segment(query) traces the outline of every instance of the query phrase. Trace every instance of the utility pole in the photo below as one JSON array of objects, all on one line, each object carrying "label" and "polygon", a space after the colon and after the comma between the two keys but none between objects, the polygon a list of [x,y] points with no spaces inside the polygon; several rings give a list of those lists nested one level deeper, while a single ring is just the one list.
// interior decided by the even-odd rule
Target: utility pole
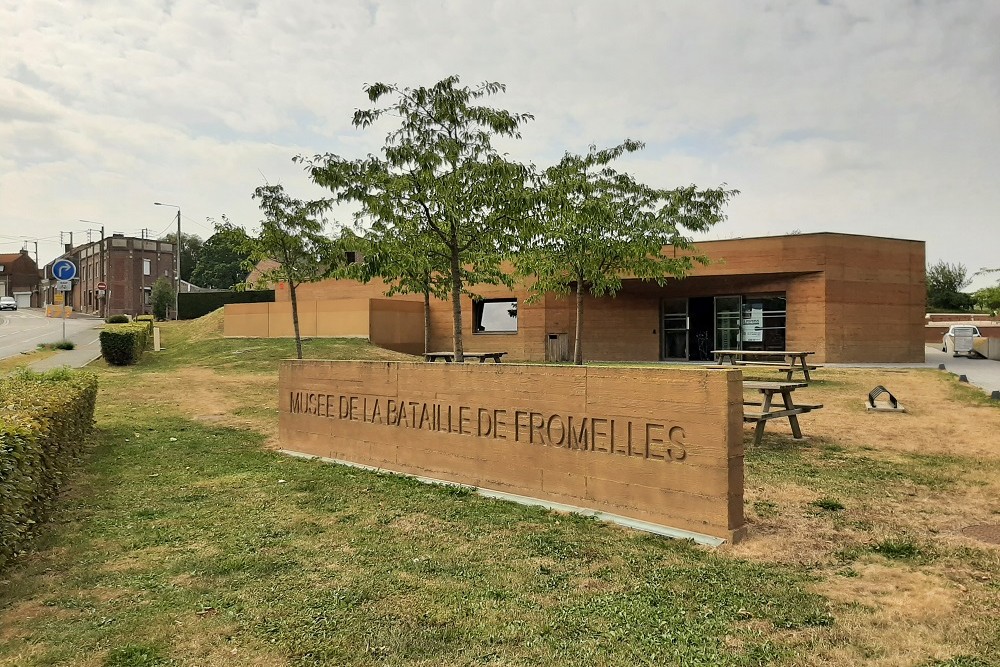
[{"label": "utility pole", "polygon": [[177,236],[174,248],[176,260],[175,279],[175,320],[179,320],[179,300],[181,276],[181,244],[182,240],[181,231],[181,208],[176,205],[154,202],[154,205],[172,207],[177,209]]}]

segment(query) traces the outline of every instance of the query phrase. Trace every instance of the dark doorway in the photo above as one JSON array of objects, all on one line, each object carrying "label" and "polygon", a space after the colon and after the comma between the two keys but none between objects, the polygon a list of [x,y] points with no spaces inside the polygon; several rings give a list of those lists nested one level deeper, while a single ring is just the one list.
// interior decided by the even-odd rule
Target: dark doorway
[{"label": "dark doorway", "polygon": [[710,361],[714,358],[711,352],[713,345],[714,301],[712,297],[689,298],[689,359],[695,361]]}]

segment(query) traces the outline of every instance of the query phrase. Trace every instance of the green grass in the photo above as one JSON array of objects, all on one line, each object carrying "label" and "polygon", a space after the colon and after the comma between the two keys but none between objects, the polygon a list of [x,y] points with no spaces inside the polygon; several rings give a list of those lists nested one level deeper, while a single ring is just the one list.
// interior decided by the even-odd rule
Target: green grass
[{"label": "green grass", "polygon": [[[160,372],[172,370],[185,366],[197,366],[225,372],[276,374],[281,360],[296,358],[296,349],[294,339],[229,339],[213,336],[194,336],[189,329],[168,330],[179,325],[168,323],[164,328],[164,349],[160,352],[146,352],[141,364],[133,369],[139,372],[151,371]],[[338,338],[303,339],[303,358],[343,360],[372,358],[385,359],[412,360],[417,358],[373,346],[366,339]]]},{"label": "green grass", "polygon": [[[806,444],[782,435],[766,434],[760,445],[748,449],[745,458],[747,477],[765,482],[789,482],[801,485],[827,497],[867,498],[875,486],[882,493],[905,492],[914,486],[927,490],[944,491],[953,488],[959,481],[970,483],[976,477],[969,474],[967,459],[939,455],[901,454],[894,460],[880,458],[862,448],[853,451],[816,437]],[[995,471],[999,464],[994,460],[979,461],[980,470]]]},{"label": "green grass", "polygon": [[[483,498],[464,490],[429,486],[404,478],[289,458],[261,450],[259,436],[238,430],[208,427],[170,415],[154,417],[138,430],[126,413],[106,404],[102,408],[100,442],[65,505],[41,541],[42,553],[6,574],[8,585],[0,590],[0,610],[29,599],[53,611],[29,625],[36,656],[18,665],[69,665],[92,653],[108,650],[104,665],[187,664],[182,649],[190,624],[243,654],[266,651],[294,665],[431,663],[438,664],[634,664],[751,665],[789,657],[780,640],[783,633],[832,622],[823,599],[806,591],[806,574],[726,558],[684,542],[648,537],[590,520]],[[0,643],[0,664],[10,664],[24,642]],[[726,645],[738,639],[739,651]]]}]

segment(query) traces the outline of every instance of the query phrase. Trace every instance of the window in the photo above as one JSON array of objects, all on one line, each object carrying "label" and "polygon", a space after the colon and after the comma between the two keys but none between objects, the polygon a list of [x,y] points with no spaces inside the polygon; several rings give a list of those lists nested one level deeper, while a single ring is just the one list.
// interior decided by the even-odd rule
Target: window
[{"label": "window", "polygon": [[346,260],[347,264],[351,265],[357,263],[357,253],[353,251],[346,251]]},{"label": "window", "polygon": [[517,333],[517,325],[518,304],[516,299],[490,299],[475,301],[473,305],[473,315],[474,333]]},{"label": "window", "polygon": [[142,260],[143,264],[143,275],[147,276],[151,275],[151,261],[145,258]]},{"label": "window", "polygon": [[748,296],[743,297],[742,312],[742,333],[743,349],[752,350],[784,350],[786,343],[786,298],[784,294],[776,295]]}]

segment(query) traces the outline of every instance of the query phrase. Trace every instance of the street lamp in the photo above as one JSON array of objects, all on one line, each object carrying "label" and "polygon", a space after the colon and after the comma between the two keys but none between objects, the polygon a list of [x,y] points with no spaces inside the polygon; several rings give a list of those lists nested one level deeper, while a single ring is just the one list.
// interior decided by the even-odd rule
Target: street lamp
[{"label": "street lamp", "polygon": [[179,320],[179,301],[181,274],[181,210],[179,206],[165,203],[154,202],[154,205],[161,206],[172,207],[177,209],[177,237],[175,247],[176,262],[175,277],[176,292],[175,295],[175,320]]}]

